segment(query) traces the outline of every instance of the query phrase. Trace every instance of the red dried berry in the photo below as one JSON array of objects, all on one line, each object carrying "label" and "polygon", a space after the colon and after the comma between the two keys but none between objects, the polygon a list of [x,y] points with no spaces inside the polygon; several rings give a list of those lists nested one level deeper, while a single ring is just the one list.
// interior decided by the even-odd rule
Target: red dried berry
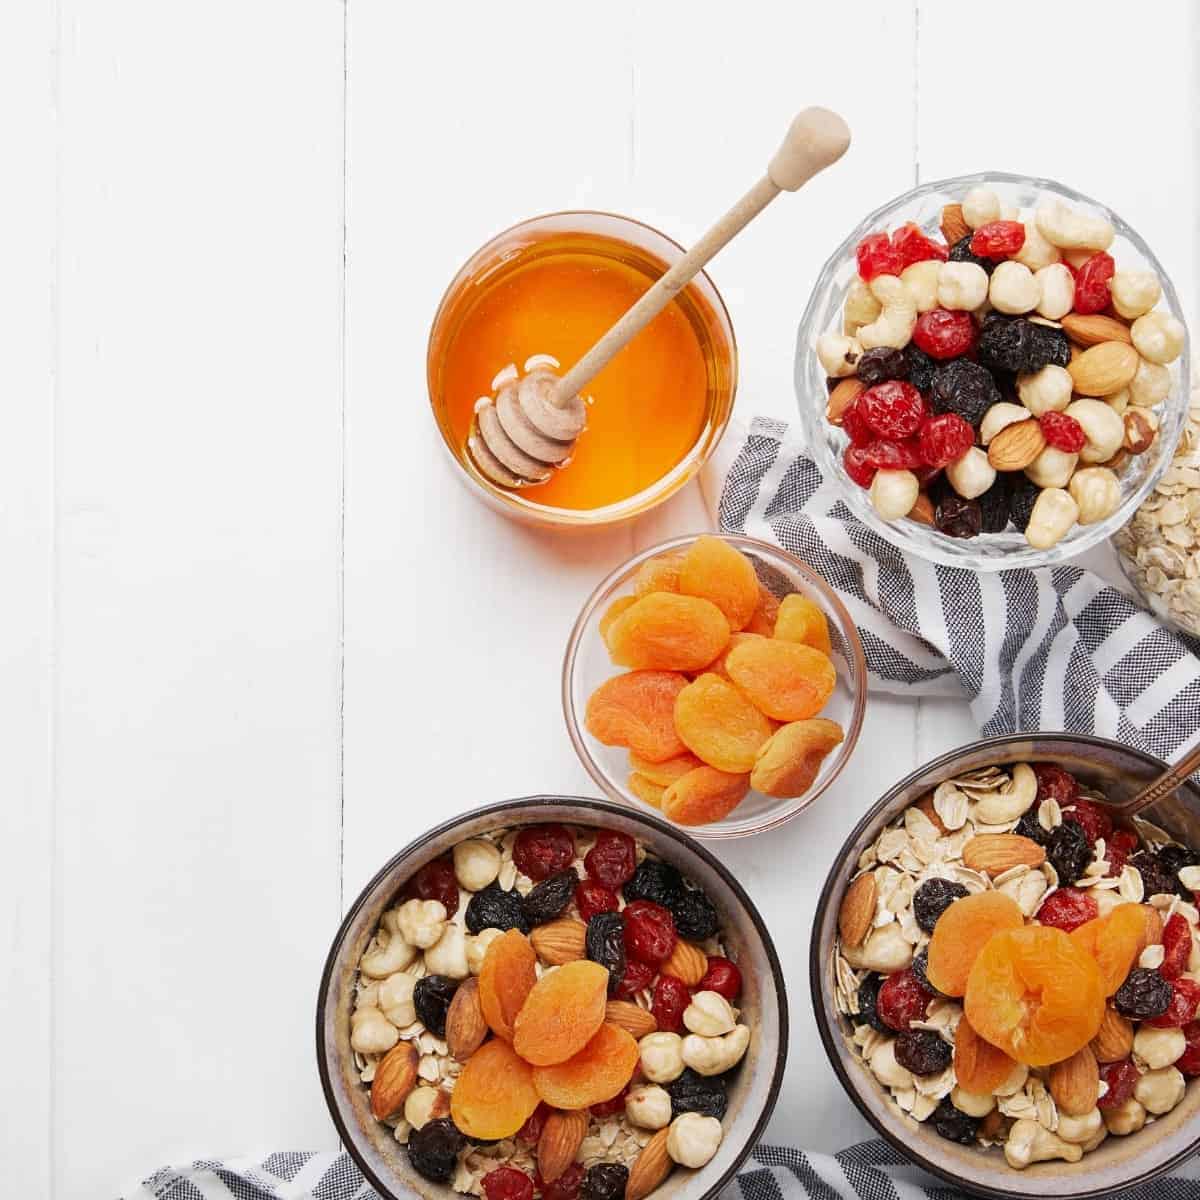
[{"label": "red dried berry", "polygon": [[876,468],[867,461],[864,448],[852,444],[845,451],[843,455],[843,465],[847,475],[853,482],[864,488],[869,488],[876,473]]},{"label": "red dried berry", "polygon": [[1036,799],[1039,804],[1048,799],[1054,798],[1062,808],[1073,803],[1079,792],[1078,782],[1066,771],[1053,763],[1034,763],[1033,770],[1038,782],[1038,787]]},{"label": "red dried berry", "polygon": [[943,360],[957,357],[966,353],[973,347],[976,337],[976,328],[970,313],[963,311],[950,311],[938,308],[922,314],[917,319],[912,340],[921,351],[935,359]]},{"label": "red dried berry", "polygon": [[909,222],[895,230],[891,236],[891,246],[900,254],[901,270],[918,262],[930,260],[946,261],[950,250],[945,244],[933,241],[914,223]]},{"label": "red dried berry", "polygon": [[1097,1100],[1098,1106],[1103,1109],[1118,1107],[1129,1099],[1140,1076],[1138,1069],[1130,1058],[1116,1062],[1101,1065],[1099,1069],[1100,1077],[1107,1085],[1107,1092]]},{"label": "red dried berry", "polygon": [[534,1192],[534,1184],[532,1179],[522,1171],[511,1167],[499,1167],[484,1176],[481,1183],[485,1200],[533,1200]]},{"label": "red dried berry", "polygon": [[1173,1064],[1186,1076],[1192,1077],[1200,1075],[1200,1021],[1192,1021],[1183,1027],[1186,1045],[1185,1053]]},{"label": "red dried berry", "polygon": [[586,923],[598,913],[617,912],[620,906],[619,899],[614,891],[603,884],[591,879],[584,879],[578,885],[575,892],[575,901],[581,920]]},{"label": "red dried berry", "polygon": [[534,1179],[542,1200],[577,1200],[584,1176],[584,1168],[582,1164],[574,1163],[565,1170],[558,1178],[551,1182],[544,1181],[539,1174]]},{"label": "red dried berry", "polygon": [[969,245],[971,253],[977,256],[996,260],[1010,257],[1020,251],[1025,242],[1026,232],[1024,225],[1020,221],[1006,220],[996,220],[983,224],[975,230]]},{"label": "red dried berry", "polygon": [[1158,971],[1168,980],[1175,980],[1186,969],[1192,947],[1192,937],[1190,927],[1185,917],[1179,913],[1175,913],[1167,921],[1163,929],[1162,942],[1164,953],[1164,960]]},{"label": "red dried berry", "polygon": [[619,888],[632,877],[637,866],[636,845],[630,836],[621,832],[601,831],[594,845],[584,858],[584,866],[589,876],[610,888]]},{"label": "red dried berry", "polygon": [[865,281],[869,281],[882,274],[899,275],[903,268],[901,252],[893,246],[887,234],[881,232],[869,235],[860,242],[856,250],[856,256],[859,274]]},{"label": "red dried berry", "polygon": [[857,410],[878,436],[889,439],[900,439],[908,437],[917,432],[926,414],[926,406],[921,394],[912,384],[897,380],[890,380],[868,389],[860,394],[856,403]]},{"label": "red dried berry", "polygon": [[878,438],[862,448],[865,462],[873,468],[898,470],[902,469],[913,470],[925,465],[919,440],[911,437],[898,441]]},{"label": "red dried berry", "polygon": [[938,468],[944,467],[962,457],[975,444],[975,432],[972,426],[958,414],[948,412],[928,418],[921,427],[919,438],[920,451],[926,465]]},{"label": "red dried berry", "polygon": [[707,971],[696,987],[697,991],[714,991],[731,1001],[739,995],[742,985],[742,977],[739,968],[728,959],[720,956],[710,956],[707,961]]},{"label": "red dried berry", "polygon": [[923,1020],[933,996],[920,982],[910,969],[888,976],[880,988],[876,1003],[878,1016],[888,1027],[899,1032],[907,1031],[914,1020]]},{"label": "red dried berry", "polygon": [[615,1097],[608,1101],[592,1105],[590,1109],[591,1114],[599,1118],[604,1118],[624,1112],[625,1100],[628,1090],[627,1086]]},{"label": "red dried berry", "polygon": [[658,1030],[665,1032],[678,1032],[682,1027],[683,1014],[691,1002],[691,995],[687,986],[682,980],[674,976],[662,974],[655,984],[651,1009],[657,1023]]},{"label": "red dried berry", "polygon": [[1082,427],[1076,419],[1062,412],[1047,411],[1039,419],[1039,424],[1047,444],[1067,453],[1078,453],[1085,445],[1087,439]]},{"label": "red dried berry", "polygon": [[543,1102],[539,1104],[515,1136],[518,1140],[535,1145],[539,1140],[547,1118],[553,1110]]},{"label": "red dried berry", "polygon": [[856,403],[846,410],[842,419],[842,428],[850,439],[852,445],[863,446],[874,440],[876,434],[867,422]]},{"label": "red dried berry", "polygon": [[1139,839],[1131,830],[1121,829],[1115,831],[1107,841],[1106,852],[1106,857],[1109,863],[1109,869],[1107,873],[1110,877],[1119,876],[1129,856],[1139,846]]},{"label": "red dried berry", "polygon": [[1112,831],[1112,821],[1108,814],[1101,808],[1092,802],[1082,798],[1077,798],[1068,806],[1062,806],[1062,813],[1064,822],[1073,822],[1081,828],[1089,841],[1094,843],[1101,838],[1107,839]]},{"label": "red dried berry", "polygon": [[627,906],[622,913],[625,919],[624,938],[627,954],[638,960],[650,964],[660,963],[669,957],[675,946],[677,938],[673,919],[669,910],[651,901],[639,900]]},{"label": "red dried berry", "polygon": [[1092,314],[1102,312],[1111,303],[1111,282],[1115,272],[1115,262],[1112,256],[1104,252],[1098,252],[1087,259],[1076,272],[1073,308],[1077,314]]},{"label": "red dried berry", "polygon": [[650,987],[657,972],[656,967],[633,959],[628,959],[626,965],[625,973],[614,994],[615,999],[631,1000]]},{"label": "red dried berry", "polygon": [[1146,1020],[1144,1024],[1158,1028],[1181,1027],[1195,1019],[1200,1001],[1200,983],[1183,977],[1171,980],[1172,996],[1168,1009],[1160,1016]]},{"label": "red dried berry", "polygon": [[1086,891],[1068,887],[1064,887],[1053,892],[1042,904],[1037,913],[1037,920],[1043,925],[1055,927],[1068,933],[1087,922],[1099,916],[1098,902]]},{"label": "red dried berry", "polygon": [[513,859],[520,871],[536,882],[543,880],[568,866],[575,858],[575,847],[573,837],[567,829],[559,825],[542,825],[530,827],[521,831],[514,842]]},{"label": "red dried berry", "polygon": [[447,916],[452,916],[458,911],[460,895],[459,888],[452,860],[444,857],[427,864],[419,870],[410,882],[406,890],[406,895],[410,898],[425,900],[436,900],[442,903],[446,909]]}]

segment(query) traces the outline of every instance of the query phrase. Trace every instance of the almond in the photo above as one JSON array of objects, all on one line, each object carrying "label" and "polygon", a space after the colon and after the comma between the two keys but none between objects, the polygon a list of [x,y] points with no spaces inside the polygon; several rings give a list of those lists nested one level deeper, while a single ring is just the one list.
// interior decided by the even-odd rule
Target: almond
[{"label": "almond", "polygon": [[1131,1022],[1111,1007],[1106,1007],[1100,1027],[1091,1044],[1091,1049],[1097,1061],[1104,1064],[1121,1061],[1131,1054],[1134,1038],[1134,1030]]},{"label": "almond", "polygon": [[1151,905],[1143,904],[1142,908],[1146,926],[1143,943],[1141,949],[1161,943],[1164,929],[1161,913]]},{"label": "almond", "polygon": [[1136,375],[1140,362],[1140,355],[1129,343],[1118,341],[1106,341],[1085,350],[1072,360],[1068,366],[1076,392],[1083,396],[1098,397],[1112,395],[1128,385]]},{"label": "almond", "polygon": [[839,380],[828,396],[826,411],[826,417],[831,423],[840,425],[844,414],[865,389],[865,385],[855,377],[851,376]]},{"label": "almond", "polygon": [[933,794],[929,793],[920,800],[916,806],[927,817],[937,830],[940,835],[945,835],[950,832],[937,812],[933,800]]},{"label": "almond", "polygon": [[990,441],[987,453],[989,464],[998,471],[1019,471],[1030,465],[1045,449],[1046,443],[1039,421],[1032,417],[1006,426]]},{"label": "almond", "polygon": [[569,1111],[556,1110],[548,1116],[539,1139],[537,1147],[538,1169],[542,1179],[548,1183],[557,1180],[574,1161],[587,1131],[589,1116],[587,1110]]},{"label": "almond", "polygon": [[972,233],[970,226],[966,223],[961,204],[947,204],[942,209],[940,226],[942,234],[948,245],[952,247],[959,241]]},{"label": "almond", "polygon": [[1046,859],[1045,850],[1030,838],[1013,834],[985,834],[974,836],[966,842],[962,854],[963,863],[970,869],[984,872],[993,878],[1014,867],[1022,865],[1033,867],[1040,866]]},{"label": "almond", "polygon": [[1082,1116],[1094,1109],[1098,1101],[1099,1081],[1097,1061],[1091,1049],[1086,1045],[1069,1058],[1050,1067],[1048,1079],[1049,1090],[1060,1111],[1072,1116]]},{"label": "almond", "polygon": [[689,988],[697,985],[707,972],[708,966],[707,956],[700,948],[689,942],[679,938],[672,953],[660,968],[661,972],[680,978]]},{"label": "almond", "polygon": [[570,918],[563,918],[537,927],[532,933],[530,939],[536,954],[548,965],[556,966],[583,959],[585,955],[586,926],[583,922]]},{"label": "almond", "polygon": [[377,1065],[370,1093],[370,1102],[373,1115],[380,1120],[388,1120],[403,1111],[405,1101],[416,1085],[417,1078],[418,1054],[415,1045],[406,1041],[401,1041],[394,1046]]},{"label": "almond", "polygon": [[483,1042],[488,1032],[488,1028],[478,995],[478,978],[470,977],[461,984],[455,993],[447,1013],[445,1028],[445,1037],[450,1055],[459,1062],[465,1062]]},{"label": "almond", "polygon": [[657,1131],[631,1165],[624,1193],[625,1200],[642,1200],[649,1195],[664,1181],[671,1170],[672,1162],[667,1150],[669,1127]]},{"label": "almond", "polygon": [[875,912],[877,885],[873,874],[868,872],[861,875],[850,884],[842,900],[838,918],[838,926],[843,945],[854,948],[860,945],[871,927]]},{"label": "almond", "polygon": [[657,1031],[657,1020],[651,1012],[631,1002],[609,1000],[606,1006],[605,1021],[623,1029],[637,1040],[649,1034]]},{"label": "almond", "polygon": [[1131,345],[1131,336],[1129,327],[1119,320],[1103,314],[1083,314],[1071,313],[1064,316],[1061,320],[1062,327],[1070,339],[1083,348],[1089,348],[1104,342],[1123,342]]}]

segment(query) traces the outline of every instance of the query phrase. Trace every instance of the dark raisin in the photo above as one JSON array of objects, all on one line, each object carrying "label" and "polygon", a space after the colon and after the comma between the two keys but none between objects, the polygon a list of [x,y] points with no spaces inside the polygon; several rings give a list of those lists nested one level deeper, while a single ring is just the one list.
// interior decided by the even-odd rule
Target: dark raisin
[{"label": "dark raisin", "polygon": [[859,1011],[856,1015],[857,1021],[866,1023],[879,1032],[889,1036],[895,1033],[881,1018],[878,1013],[878,994],[884,981],[882,976],[872,973],[867,975],[860,985],[857,998]]},{"label": "dark raisin", "polygon": [[904,1031],[897,1036],[894,1046],[895,1061],[916,1075],[932,1075],[943,1071],[951,1064],[953,1053],[951,1046],[935,1032],[919,1029]]},{"label": "dark raisin", "polygon": [[1050,364],[1065,366],[1070,360],[1070,343],[1062,330],[1040,325],[1021,317],[1010,318],[991,313],[987,318],[980,333],[977,348],[980,363],[989,369],[1025,373],[1035,372]]},{"label": "dark raisin", "polygon": [[928,392],[931,387],[935,368],[937,364],[935,360],[911,342],[904,352],[907,365],[907,378],[910,383],[923,393]]},{"label": "dark raisin", "polygon": [[624,937],[625,919],[620,913],[601,912],[595,915],[587,922],[585,949],[587,958],[602,965],[609,971],[608,990],[610,996],[615,994],[623,979],[626,965],[626,955]]},{"label": "dark raisin", "polygon": [[977,500],[968,500],[947,491],[939,499],[935,508],[935,524],[938,530],[950,537],[965,539],[973,538],[980,532],[982,525],[982,513]]},{"label": "dark raisin", "polygon": [[620,1200],[624,1197],[629,1175],[629,1169],[622,1164],[612,1163],[598,1163],[587,1169],[580,1193],[580,1200]]},{"label": "dark raisin", "polygon": [[969,262],[977,264],[990,275],[994,270],[997,264],[995,260],[974,254],[969,247],[974,234],[969,234],[954,244],[949,251],[949,261],[958,262]]},{"label": "dark raisin", "polygon": [[1006,479],[1009,492],[1008,500],[1010,521],[1023,533],[1028,525],[1034,505],[1042,490],[1023,474],[1017,473]]},{"label": "dark raisin", "polygon": [[1180,845],[1171,844],[1160,847],[1155,853],[1156,860],[1170,872],[1175,873],[1185,867],[1196,865],[1200,865],[1200,855],[1195,851]]},{"label": "dark raisin", "polygon": [[1044,325],[1030,321],[1032,327],[1033,363],[1040,363],[1040,366],[1031,366],[1034,371],[1045,365],[1067,366],[1071,360],[1071,345],[1066,333],[1062,329]]},{"label": "dark raisin", "polygon": [[719,918],[715,907],[707,895],[701,889],[691,889],[669,906],[678,935],[693,941],[704,941],[715,935],[719,927]]},{"label": "dark raisin", "polygon": [[1009,523],[1009,494],[1007,485],[1003,477],[998,477],[989,489],[976,499],[981,511],[981,531],[985,533],[998,533],[1003,531]]},{"label": "dark raisin", "polygon": [[627,902],[642,899],[651,901],[669,909],[674,901],[683,894],[685,887],[682,875],[676,868],[660,860],[646,858],[640,863],[632,876],[623,886],[623,892]]},{"label": "dark raisin", "polygon": [[872,387],[879,383],[892,380],[905,380],[908,376],[908,364],[903,350],[886,347],[876,347],[864,352],[857,365],[857,378],[867,387]]},{"label": "dark raisin", "polygon": [[688,1067],[678,1078],[666,1086],[672,1102],[672,1120],[685,1112],[693,1112],[723,1120],[727,1106],[726,1086],[720,1076],[706,1078]]},{"label": "dark raisin", "polygon": [[1140,1020],[1152,1019],[1165,1013],[1170,1005],[1173,994],[1172,985],[1157,970],[1135,967],[1113,997],[1114,1006],[1118,1012],[1127,1017]]},{"label": "dark raisin", "polygon": [[915,956],[911,965],[912,972],[922,986],[933,995],[941,997],[945,995],[929,982],[927,973],[928,961],[928,946]]},{"label": "dark raisin", "polygon": [[1051,833],[1042,826],[1035,811],[1031,809],[1021,817],[1013,832],[1018,835],[1025,837],[1044,847],[1048,844]]},{"label": "dark raisin", "polygon": [[517,929],[523,933],[528,933],[530,928],[520,894],[514,890],[506,892],[499,885],[497,881],[475,893],[468,904],[465,916],[465,923],[468,931],[474,935],[486,928],[496,928],[502,930]]},{"label": "dark raisin", "polygon": [[1051,833],[1047,848],[1047,856],[1058,875],[1061,886],[1068,886],[1081,878],[1092,857],[1092,846],[1081,828],[1076,823],[1065,821]]},{"label": "dark raisin", "polygon": [[413,1003],[418,1018],[429,1032],[440,1038],[444,1037],[447,1012],[460,982],[447,976],[435,975],[428,975],[417,981],[413,993]]},{"label": "dark raisin", "polygon": [[938,365],[934,371],[930,394],[931,404],[937,413],[954,412],[977,429],[988,409],[1002,399],[995,380],[988,370],[967,358],[956,358]]},{"label": "dark raisin", "polygon": [[962,884],[935,877],[926,880],[917,889],[913,896],[913,913],[920,928],[927,933],[932,933],[939,918],[954,901],[968,895],[968,889]]},{"label": "dark raisin", "polygon": [[441,1118],[428,1121],[421,1127],[410,1132],[407,1148],[411,1164],[416,1171],[425,1178],[436,1183],[447,1183],[453,1175],[459,1153],[466,1147],[466,1139],[449,1118]]},{"label": "dark raisin", "polygon": [[1129,864],[1138,870],[1142,880],[1144,897],[1148,898],[1157,894],[1183,894],[1176,872],[1171,866],[1169,858],[1164,860],[1163,851],[1154,852],[1141,850],[1128,860]]},{"label": "dark raisin", "polygon": [[950,1141],[963,1145],[972,1145],[976,1140],[980,1121],[962,1112],[953,1105],[948,1096],[940,1102],[931,1119],[934,1128],[938,1135]]},{"label": "dark raisin", "polygon": [[579,883],[579,878],[574,868],[569,868],[549,877],[537,885],[523,898],[522,905],[524,916],[530,926],[537,926],[553,920],[560,916],[570,902]]}]

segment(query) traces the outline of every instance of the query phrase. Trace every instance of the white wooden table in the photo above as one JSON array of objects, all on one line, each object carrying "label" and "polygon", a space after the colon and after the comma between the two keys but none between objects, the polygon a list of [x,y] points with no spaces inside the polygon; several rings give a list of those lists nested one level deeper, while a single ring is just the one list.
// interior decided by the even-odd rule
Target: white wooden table
[{"label": "white wooden table", "polygon": [[[835,174],[776,206],[711,271],[732,312],[742,353],[740,412],[790,416],[794,328],[820,261],[864,211],[917,181],[989,166],[1057,176],[1106,199],[1149,237],[1190,302],[1197,292],[1196,30],[1187,0],[1114,3],[1014,0],[988,11],[948,0],[811,5],[766,2],[406,3],[402,0],[25,0],[0,11],[0,316],[0,524],[5,572],[0,591],[0,929],[0,1149],[5,1195],[62,1200],[111,1195],[165,1161],[335,1143],[313,1067],[312,1024],[318,970],[344,905],[383,860],[431,822],[479,803],[536,790],[594,793],[564,737],[558,699],[559,658],[571,620],[594,581],[639,545],[701,523],[695,494],[635,527],[591,538],[556,538],[506,525],[453,484],[438,457],[424,390],[424,338],[438,295],[459,261],[496,229],[539,211],[583,205],[634,214],[688,242],[755,176],[795,107],[819,101],[847,115],[856,143]],[[856,764],[817,809],[774,837],[725,850],[771,922],[789,976],[794,1033],[790,1072],[771,1135],[833,1150],[864,1132],[815,1042],[805,973],[809,919],[825,862],[859,813],[905,770],[974,734],[962,705],[873,701]]]}]

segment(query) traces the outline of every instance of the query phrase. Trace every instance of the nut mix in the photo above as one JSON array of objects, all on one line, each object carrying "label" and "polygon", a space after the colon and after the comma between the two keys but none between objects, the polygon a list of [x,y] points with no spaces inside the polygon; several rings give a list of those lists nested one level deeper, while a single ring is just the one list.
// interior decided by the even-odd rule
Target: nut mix
[{"label": "nut mix", "polygon": [[940,240],[910,222],[894,231],[869,234],[857,247],[858,277],[847,292],[841,333],[821,333],[814,350],[831,383],[825,416],[847,435],[842,466],[884,520],[914,519],[957,539],[1002,532],[1012,523],[1036,549],[1050,549],[1074,527],[1106,520],[1121,504],[1120,472],[1131,456],[1147,452],[1157,439],[1158,413],[1172,386],[1168,366],[1183,350],[1185,330],[1173,316],[1155,309],[1162,287],[1150,271],[1120,269],[1110,252],[1115,230],[1106,219],[1075,211],[1059,198],[1047,195],[1032,213],[1003,209],[995,191],[978,186],[942,211]]},{"label": "nut mix", "polygon": [[707,1164],[721,1144],[730,1075],[747,1051],[751,1031],[739,1020],[740,969],[727,957],[716,908],[705,893],[623,833],[540,824],[471,838],[416,873],[384,916],[360,962],[349,1040],[374,1114],[407,1148],[412,1167],[425,1178],[489,1200],[565,1200],[648,1196],[676,1166],[694,1170]]},{"label": "nut mix", "polygon": [[1074,1163],[1106,1138],[1133,1133],[1179,1104],[1189,1078],[1200,1075],[1200,950],[1194,889],[1200,887],[1200,852],[1171,842],[1162,829],[1135,817],[1134,828],[1115,827],[1099,798],[1058,765],[1017,763],[1007,768],[991,767],[946,780],[887,827],[862,856],[842,898],[832,968],[837,1005],[855,1050],[901,1110],[959,1144],[999,1148],[1014,1169],[1052,1158]]}]

